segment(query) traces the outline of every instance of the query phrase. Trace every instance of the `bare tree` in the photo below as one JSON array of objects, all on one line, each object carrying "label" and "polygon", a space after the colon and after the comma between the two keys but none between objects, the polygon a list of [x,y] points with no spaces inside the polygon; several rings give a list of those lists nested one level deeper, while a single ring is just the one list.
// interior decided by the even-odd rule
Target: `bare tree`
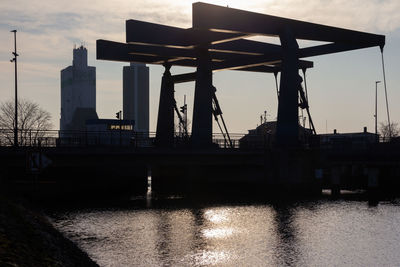
[{"label": "bare tree", "polygon": [[[24,99],[20,99],[18,102],[18,133],[19,139],[18,141],[20,145],[25,145],[33,140],[38,140],[38,138],[44,137],[46,134],[45,130],[49,130],[52,128],[51,115],[48,111],[42,109],[37,103]],[[10,100],[0,104],[0,118],[1,140],[2,145],[9,145],[13,144],[13,133],[15,117],[15,110],[14,101]]]},{"label": "bare tree", "polygon": [[379,128],[379,133],[381,137],[385,140],[389,140],[391,136],[392,137],[396,137],[399,136],[400,132],[400,129],[398,123],[394,123],[392,122],[389,128],[389,125],[390,124],[381,122]]}]

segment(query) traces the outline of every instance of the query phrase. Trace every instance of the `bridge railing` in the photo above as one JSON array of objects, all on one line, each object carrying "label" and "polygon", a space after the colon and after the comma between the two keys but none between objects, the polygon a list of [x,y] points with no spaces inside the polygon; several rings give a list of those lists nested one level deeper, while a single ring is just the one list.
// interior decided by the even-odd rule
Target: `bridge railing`
[{"label": "bridge railing", "polygon": [[[54,130],[40,130],[31,129],[27,130],[18,130],[18,145],[21,146],[55,146],[55,140],[58,135],[58,131]],[[0,129],[0,146],[10,146],[14,145],[14,129]]]},{"label": "bridge railing", "polygon": [[[46,147],[74,147],[97,146],[116,146],[139,147],[155,147],[155,132],[145,132],[121,131],[117,130],[111,131],[70,131],[48,130],[35,130],[18,130],[18,145],[21,146],[35,147],[39,146]],[[269,135],[230,134],[230,141],[222,134],[215,133],[213,136],[213,143],[218,147],[224,149],[266,149],[274,146],[274,139]],[[314,141],[311,138],[308,143],[308,147],[316,147],[328,149],[343,146],[347,147],[351,146],[362,147],[373,144],[363,142],[359,143],[350,141],[337,143],[321,143],[317,137]],[[0,129],[0,146],[12,146],[14,141],[14,129]],[[177,133],[174,139],[174,147],[184,147],[190,145],[190,138],[181,136]],[[393,138],[379,138],[379,144],[400,143],[400,137]]]},{"label": "bridge railing", "polygon": [[[120,131],[71,131],[49,130],[32,130],[18,130],[18,145],[22,147],[74,147],[97,146],[117,146],[140,147],[154,147],[156,132],[146,132]],[[221,134],[213,134],[213,143],[217,145],[221,148],[239,148],[239,141],[245,134],[232,134],[231,139],[232,147],[229,141]],[[0,129],[0,146],[13,146],[14,142],[14,129]],[[179,147],[184,146],[189,144],[189,138],[181,136],[177,133],[174,139],[174,146]]]}]

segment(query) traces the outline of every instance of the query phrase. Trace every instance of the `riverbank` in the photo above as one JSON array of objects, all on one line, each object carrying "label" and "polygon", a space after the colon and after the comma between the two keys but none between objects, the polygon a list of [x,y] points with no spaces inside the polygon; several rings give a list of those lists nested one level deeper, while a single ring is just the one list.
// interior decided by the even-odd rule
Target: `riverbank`
[{"label": "riverbank", "polygon": [[90,259],[86,253],[81,250],[71,241],[66,238],[54,228],[42,213],[30,208],[28,204],[20,200],[9,200],[11,199],[0,195],[0,266],[98,266],[95,262]]}]

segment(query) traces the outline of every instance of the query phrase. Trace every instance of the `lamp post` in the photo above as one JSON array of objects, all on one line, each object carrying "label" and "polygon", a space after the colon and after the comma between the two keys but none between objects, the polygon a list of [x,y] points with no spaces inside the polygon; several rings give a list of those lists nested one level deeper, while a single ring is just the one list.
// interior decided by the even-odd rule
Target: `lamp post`
[{"label": "lamp post", "polygon": [[377,91],[378,83],[382,82],[380,81],[375,81],[375,90],[376,88],[375,92],[376,90],[375,95],[375,116],[374,114],[375,120],[375,131],[376,137],[378,133],[377,126]]},{"label": "lamp post", "polygon": [[14,33],[14,51],[12,54],[15,56],[10,61],[15,63],[15,109],[14,128],[14,146],[17,147],[18,145],[18,108],[17,89],[17,56],[20,56],[17,54],[16,41],[16,34],[17,30],[10,31]]}]

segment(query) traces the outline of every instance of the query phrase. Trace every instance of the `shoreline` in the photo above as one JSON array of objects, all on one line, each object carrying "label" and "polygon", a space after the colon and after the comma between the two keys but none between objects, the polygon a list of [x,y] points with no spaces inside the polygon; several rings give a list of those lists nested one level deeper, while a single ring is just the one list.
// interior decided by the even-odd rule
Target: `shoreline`
[{"label": "shoreline", "polygon": [[74,243],[55,228],[52,225],[43,213],[28,203],[23,199],[15,199],[3,195],[0,195],[0,266],[99,266],[91,258]]}]

